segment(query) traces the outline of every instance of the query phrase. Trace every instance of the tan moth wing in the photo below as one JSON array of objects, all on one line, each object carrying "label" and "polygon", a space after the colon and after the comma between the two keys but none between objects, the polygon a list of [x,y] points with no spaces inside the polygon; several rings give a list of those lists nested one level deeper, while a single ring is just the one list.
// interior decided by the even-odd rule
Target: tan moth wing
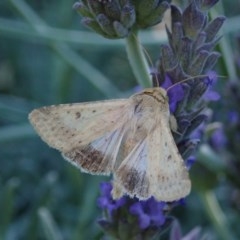
[{"label": "tan moth wing", "polygon": [[150,171],[155,174],[153,174],[154,178],[153,182],[155,187],[154,192],[154,196],[158,199],[163,199],[166,201],[171,201],[179,199],[184,197],[190,193],[191,183],[189,177],[188,171],[182,158],[179,152],[169,128],[162,128],[158,127],[154,133],[150,135],[148,140],[149,150],[149,161],[153,163]]},{"label": "tan moth wing", "polygon": [[[122,163],[117,170],[114,177],[115,184],[117,185],[113,192],[115,198],[119,198],[124,192],[131,196],[135,196],[141,199],[146,199],[153,196],[158,200],[165,201],[173,201],[184,197],[189,194],[191,187],[191,183],[189,179],[188,172],[185,166],[184,162],[179,153],[169,129],[167,128],[157,127],[152,133],[147,136],[147,138],[138,143],[132,151]],[[118,186],[122,187],[120,192]],[[119,193],[115,193],[116,190]]]},{"label": "tan moth wing", "polygon": [[122,127],[125,123],[127,116],[123,113],[127,113],[128,101],[124,99],[114,100],[85,103],[54,105],[37,109],[31,112],[29,116],[30,121],[42,139],[52,147],[61,151],[65,158],[76,166],[87,172],[103,174],[108,174],[112,171],[118,150],[123,134]]},{"label": "tan moth wing", "polygon": [[[189,179],[188,173],[183,160],[179,153],[170,130],[169,121],[169,109],[166,96],[164,90],[156,90],[152,92],[147,92],[141,96],[143,100],[139,106],[141,110],[139,115],[136,119],[135,125],[141,122],[141,126],[135,134],[139,134],[132,138],[134,143],[132,148],[118,168],[114,174],[114,180],[113,197],[118,198],[125,193],[131,196],[135,196],[141,199],[146,199],[152,196],[161,201],[173,201],[184,197],[189,194],[191,187],[191,183]],[[128,141],[124,141],[123,144],[128,148]],[[125,148],[120,146],[120,153],[122,148]]]}]

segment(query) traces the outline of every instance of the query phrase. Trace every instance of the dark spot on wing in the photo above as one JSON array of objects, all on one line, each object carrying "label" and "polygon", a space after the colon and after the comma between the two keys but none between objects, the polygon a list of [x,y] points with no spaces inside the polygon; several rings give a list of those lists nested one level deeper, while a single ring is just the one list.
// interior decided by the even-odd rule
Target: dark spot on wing
[{"label": "dark spot on wing", "polygon": [[143,101],[143,99],[140,99],[136,104],[134,108],[134,112],[135,114],[142,111],[142,107],[141,104]]},{"label": "dark spot on wing", "polygon": [[78,119],[81,117],[81,113],[80,112],[76,112],[75,114],[75,118]]},{"label": "dark spot on wing", "polygon": [[51,112],[50,107],[43,107],[37,110],[45,114],[50,114]]},{"label": "dark spot on wing", "polygon": [[127,191],[132,195],[136,195],[142,198],[148,198],[149,196],[149,180],[146,175],[146,172],[140,172],[137,170],[133,168],[134,169],[127,169],[123,167],[117,174],[119,179],[120,179],[122,184]]},{"label": "dark spot on wing", "polygon": [[106,156],[105,156],[99,151],[89,145],[87,145],[87,146],[75,148],[68,152],[63,154],[65,157],[74,162],[82,168],[88,172],[101,174],[102,173],[107,173],[109,172],[109,168],[108,164],[110,163],[110,159]]},{"label": "dark spot on wing", "polygon": [[127,188],[130,192],[134,193],[136,191],[134,191],[136,187],[137,184],[139,183],[140,177],[138,173],[135,169],[131,169],[127,172],[126,177],[126,181],[124,183],[124,187]]}]

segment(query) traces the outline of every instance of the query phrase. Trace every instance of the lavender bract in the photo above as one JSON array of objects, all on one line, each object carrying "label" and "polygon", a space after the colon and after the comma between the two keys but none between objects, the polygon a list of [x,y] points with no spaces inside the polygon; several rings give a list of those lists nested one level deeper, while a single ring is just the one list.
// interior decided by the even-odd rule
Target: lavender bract
[{"label": "lavender bract", "polygon": [[169,0],[161,1],[163,0],[157,1],[133,0],[107,0],[103,1],[93,0],[81,0],[75,3],[73,7],[82,16],[82,23],[104,37],[114,39],[127,37],[133,31],[136,29],[140,29],[149,27],[155,25],[161,21],[163,17],[164,12],[169,8]]}]

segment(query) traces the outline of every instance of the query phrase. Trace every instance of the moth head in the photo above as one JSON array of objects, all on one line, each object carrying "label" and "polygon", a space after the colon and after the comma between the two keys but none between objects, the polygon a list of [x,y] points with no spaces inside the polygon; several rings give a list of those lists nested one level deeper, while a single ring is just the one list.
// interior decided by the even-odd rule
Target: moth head
[{"label": "moth head", "polygon": [[164,105],[167,105],[168,104],[168,100],[167,91],[165,89],[158,87],[153,88],[146,89],[141,93],[144,95],[150,96],[152,99],[153,100]]},{"label": "moth head", "polygon": [[149,112],[149,114],[153,114],[159,111],[162,113],[166,112],[165,113],[169,114],[169,108],[167,92],[162,88],[157,87],[155,88],[148,88],[143,91],[132,96],[131,98],[133,102],[133,106],[135,106],[134,110],[135,114],[139,112],[143,113],[144,111],[145,113]]}]

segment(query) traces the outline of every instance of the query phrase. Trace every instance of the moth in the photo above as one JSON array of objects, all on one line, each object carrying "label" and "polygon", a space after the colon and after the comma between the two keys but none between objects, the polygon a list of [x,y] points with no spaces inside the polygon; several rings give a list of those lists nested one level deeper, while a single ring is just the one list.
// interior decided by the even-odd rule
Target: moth
[{"label": "moth", "polygon": [[184,197],[190,193],[191,185],[187,169],[175,143],[171,132],[169,107],[167,93],[163,88],[156,87],[143,90],[127,99],[121,99],[81,103],[54,105],[33,110],[29,115],[30,122],[41,137],[48,145],[60,151],[64,158],[84,172],[95,174],[113,174],[113,186],[112,195],[115,200],[126,194],[143,200],[153,196],[160,201],[173,201]]}]

